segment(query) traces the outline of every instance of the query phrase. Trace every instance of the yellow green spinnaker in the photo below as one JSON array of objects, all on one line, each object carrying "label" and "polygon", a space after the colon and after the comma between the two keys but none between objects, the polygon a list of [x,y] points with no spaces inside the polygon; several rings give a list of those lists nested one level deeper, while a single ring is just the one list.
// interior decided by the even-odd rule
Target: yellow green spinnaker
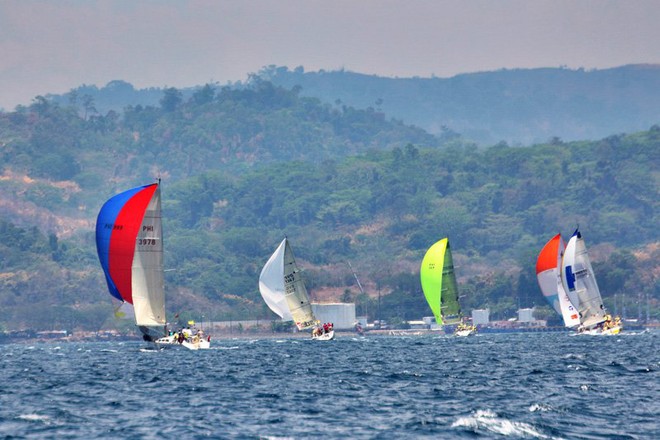
[{"label": "yellow green spinnaker", "polygon": [[444,238],[432,245],[426,253],[422,261],[420,272],[421,283],[424,294],[438,325],[460,323],[461,316],[456,278],[454,273],[453,260],[448,239]]}]

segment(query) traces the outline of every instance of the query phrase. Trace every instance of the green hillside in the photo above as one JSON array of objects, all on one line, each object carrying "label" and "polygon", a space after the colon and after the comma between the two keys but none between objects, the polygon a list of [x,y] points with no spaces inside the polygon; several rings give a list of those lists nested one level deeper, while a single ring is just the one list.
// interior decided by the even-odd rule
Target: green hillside
[{"label": "green hillside", "polygon": [[[578,223],[587,242],[607,307],[637,311],[637,303],[650,297],[654,316],[659,318],[658,213],[660,130],[656,125],[647,131],[589,142],[564,143],[560,141],[516,149],[503,143],[484,149],[449,137],[439,138],[373,111],[333,107],[263,81],[245,90],[203,88],[185,100],[177,89],[166,89],[159,106],[129,107],[120,115],[89,116],[76,106],[61,106],[43,98],[16,112],[0,114],[1,175],[0,182],[0,324],[8,328],[100,328],[112,321],[110,301],[96,256],[93,231],[97,211],[106,199],[117,192],[162,177],[168,311],[202,314],[211,319],[272,318],[258,294],[257,281],[261,267],[285,234],[290,238],[314,300],[356,300],[359,312],[375,317],[378,292],[382,295],[381,316],[392,321],[430,315],[421,293],[418,274],[422,254],[436,239],[450,237],[465,308],[490,307],[493,318],[509,318],[519,306],[544,305],[534,274],[535,257],[548,238],[561,231],[567,239]],[[346,262],[351,262],[368,294],[361,296]]]}]

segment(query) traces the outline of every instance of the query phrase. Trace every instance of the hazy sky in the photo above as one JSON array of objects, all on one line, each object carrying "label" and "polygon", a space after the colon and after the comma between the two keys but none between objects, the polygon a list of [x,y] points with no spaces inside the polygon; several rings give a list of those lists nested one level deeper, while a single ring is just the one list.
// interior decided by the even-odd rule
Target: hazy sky
[{"label": "hazy sky", "polygon": [[122,79],[138,87],[184,87],[207,83],[243,80],[266,65],[303,66],[306,71],[346,69],[354,72],[401,77],[448,77],[461,73],[508,68],[559,67],[598,69],[634,63],[660,63],[660,0],[417,0],[192,0],[188,1],[142,0],[0,0],[0,107],[10,111],[18,104],[30,104],[35,96],[50,93],[64,93],[82,84],[103,86],[112,80]]}]

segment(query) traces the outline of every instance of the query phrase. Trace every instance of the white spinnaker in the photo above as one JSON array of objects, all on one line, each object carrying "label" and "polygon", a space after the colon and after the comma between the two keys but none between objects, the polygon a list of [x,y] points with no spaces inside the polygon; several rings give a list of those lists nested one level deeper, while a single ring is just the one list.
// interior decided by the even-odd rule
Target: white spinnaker
[{"label": "white spinnaker", "polygon": [[561,266],[565,248],[563,240],[560,234],[557,234],[546,243],[538,256],[536,268],[539,285],[543,294],[548,301],[562,317],[567,327],[574,327],[580,324],[579,315],[576,307],[568,297],[563,287],[561,277]]},{"label": "white spinnaker", "polygon": [[134,256],[132,266],[132,293],[136,324],[140,326],[162,326],[166,324],[164,289],[163,262],[163,249],[160,186],[158,186],[147,207],[137,236]]},{"label": "white spinnaker", "polygon": [[537,274],[537,278],[541,291],[546,298],[552,299],[552,305],[556,312],[561,315],[562,311],[557,286],[557,277],[560,271],[556,268],[551,268]]},{"label": "white spinnaker", "polygon": [[262,296],[268,307],[285,321],[289,321],[293,320],[285,295],[284,276],[284,256],[287,239],[285,238],[263,267],[259,280],[259,289]]}]

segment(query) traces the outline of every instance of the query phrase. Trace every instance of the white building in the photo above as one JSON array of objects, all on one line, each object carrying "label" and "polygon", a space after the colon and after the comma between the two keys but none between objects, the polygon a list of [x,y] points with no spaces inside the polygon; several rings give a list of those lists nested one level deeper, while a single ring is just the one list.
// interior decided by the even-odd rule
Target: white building
[{"label": "white building", "polygon": [[535,321],[533,314],[534,310],[533,308],[522,308],[518,310],[518,321],[521,322],[530,322]]},{"label": "white building", "polygon": [[323,323],[333,323],[335,329],[340,330],[346,330],[353,329],[357,320],[356,318],[355,303],[312,303],[311,305],[315,317]]},{"label": "white building", "polygon": [[476,309],[472,310],[472,323],[475,325],[486,325],[490,322],[489,317],[489,309]]}]

